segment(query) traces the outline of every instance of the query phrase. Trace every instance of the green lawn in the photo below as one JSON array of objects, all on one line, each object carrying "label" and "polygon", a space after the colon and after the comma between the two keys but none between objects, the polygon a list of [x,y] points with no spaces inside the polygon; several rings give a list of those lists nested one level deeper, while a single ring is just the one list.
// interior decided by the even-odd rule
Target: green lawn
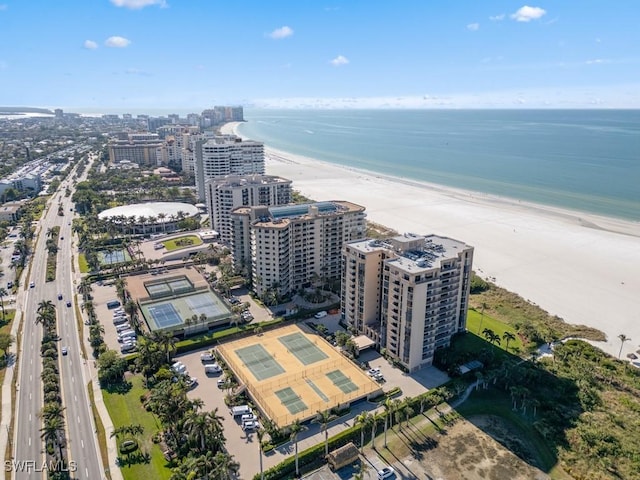
[{"label": "green lawn", "polygon": [[509,351],[513,353],[523,352],[523,345],[521,339],[517,334],[516,329],[510,325],[502,322],[491,317],[486,314],[481,315],[481,313],[469,308],[467,318],[467,330],[471,333],[478,336],[484,340],[485,338],[482,332],[485,329],[489,329],[501,337],[501,342],[500,347],[504,349],[507,346],[503,336],[506,331],[511,332],[517,339],[509,341]]},{"label": "green lawn", "polygon": [[146,393],[141,376],[137,375],[130,378],[133,387],[126,393],[109,393],[106,389],[102,390],[104,400],[115,428],[125,425],[134,424],[139,424],[143,426],[145,431],[138,439],[142,451],[150,453],[151,457],[150,463],[146,464],[122,465],[121,470],[125,480],[152,479],[170,479],[171,471],[167,467],[167,463],[162,454],[160,447],[151,441],[151,437],[161,429],[152,413],[146,411],[140,401],[140,397]]},{"label": "green lawn", "polygon": [[80,271],[82,273],[88,273],[89,271],[89,266],[83,253],[80,253],[78,259]]},{"label": "green lawn", "polygon": [[162,243],[165,247],[167,251],[171,251],[184,248],[201,245],[203,243],[199,236],[193,235],[186,235],[183,236],[164,241]]}]

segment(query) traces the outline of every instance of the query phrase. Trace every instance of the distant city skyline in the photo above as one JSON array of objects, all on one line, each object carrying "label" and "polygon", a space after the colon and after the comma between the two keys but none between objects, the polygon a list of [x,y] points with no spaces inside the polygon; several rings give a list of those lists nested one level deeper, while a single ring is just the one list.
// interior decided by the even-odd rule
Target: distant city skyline
[{"label": "distant city skyline", "polygon": [[0,42],[11,47],[0,50],[0,105],[57,108],[84,113],[134,113],[148,110],[175,112],[201,111],[214,105],[243,105],[248,108],[384,108],[640,108],[640,6],[632,0],[575,2],[542,0],[530,3],[496,0],[489,1],[427,2],[417,0],[390,2],[304,2],[247,0],[229,5],[207,0],[109,0],[54,2],[42,0],[0,0]]}]

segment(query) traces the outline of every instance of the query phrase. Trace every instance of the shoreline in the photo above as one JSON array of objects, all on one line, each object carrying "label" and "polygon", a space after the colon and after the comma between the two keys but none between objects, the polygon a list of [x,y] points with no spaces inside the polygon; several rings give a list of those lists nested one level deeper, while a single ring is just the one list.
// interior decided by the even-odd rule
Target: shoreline
[{"label": "shoreline", "polygon": [[[588,325],[604,332],[608,341],[593,344],[616,357],[620,348],[619,333],[633,339],[623,345],[623,355],[636,350],[633,341],[640,342],[640,322],[635,321],[640,303],[636,298],[640,287],[640,223],[636,222],[521,201],[492,195],[390,176],[338,165],[265,147],[267,174],[281,176],[292,180],[294,189],[315,200],[347,200],[364,206],[369,219],[399,232],[434,233],[464,241],[475,248],[474,269],[480,276],[518,294],[568,323]],[[236,133],[238,123],[226,125],[222,132]]]}]

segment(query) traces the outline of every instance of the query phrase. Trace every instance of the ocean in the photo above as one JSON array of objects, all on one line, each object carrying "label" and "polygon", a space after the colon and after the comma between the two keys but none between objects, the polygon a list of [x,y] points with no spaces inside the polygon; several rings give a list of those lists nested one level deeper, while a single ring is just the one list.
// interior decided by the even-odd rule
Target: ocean
[{"label": "ocean", "polygon": [[263,142],[270,147],[328,162],[384,174],[606,216],[640,221],[640,110],[254,110],[244,109],[247,122],[240,125],[239,132],[244,136]]}]

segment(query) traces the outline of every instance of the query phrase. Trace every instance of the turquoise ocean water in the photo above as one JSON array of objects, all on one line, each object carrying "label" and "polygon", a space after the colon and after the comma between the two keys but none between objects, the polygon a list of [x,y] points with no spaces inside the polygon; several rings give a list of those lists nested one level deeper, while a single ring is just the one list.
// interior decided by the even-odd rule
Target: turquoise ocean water
[{"label": "turquoise ocean water", "polygon": [[396,176],[602,215],[640,221],[640,110],[253,110],[245,109],[246,122],[238,128],[242,135],[264,142],[269,147],[338,164]]}]

